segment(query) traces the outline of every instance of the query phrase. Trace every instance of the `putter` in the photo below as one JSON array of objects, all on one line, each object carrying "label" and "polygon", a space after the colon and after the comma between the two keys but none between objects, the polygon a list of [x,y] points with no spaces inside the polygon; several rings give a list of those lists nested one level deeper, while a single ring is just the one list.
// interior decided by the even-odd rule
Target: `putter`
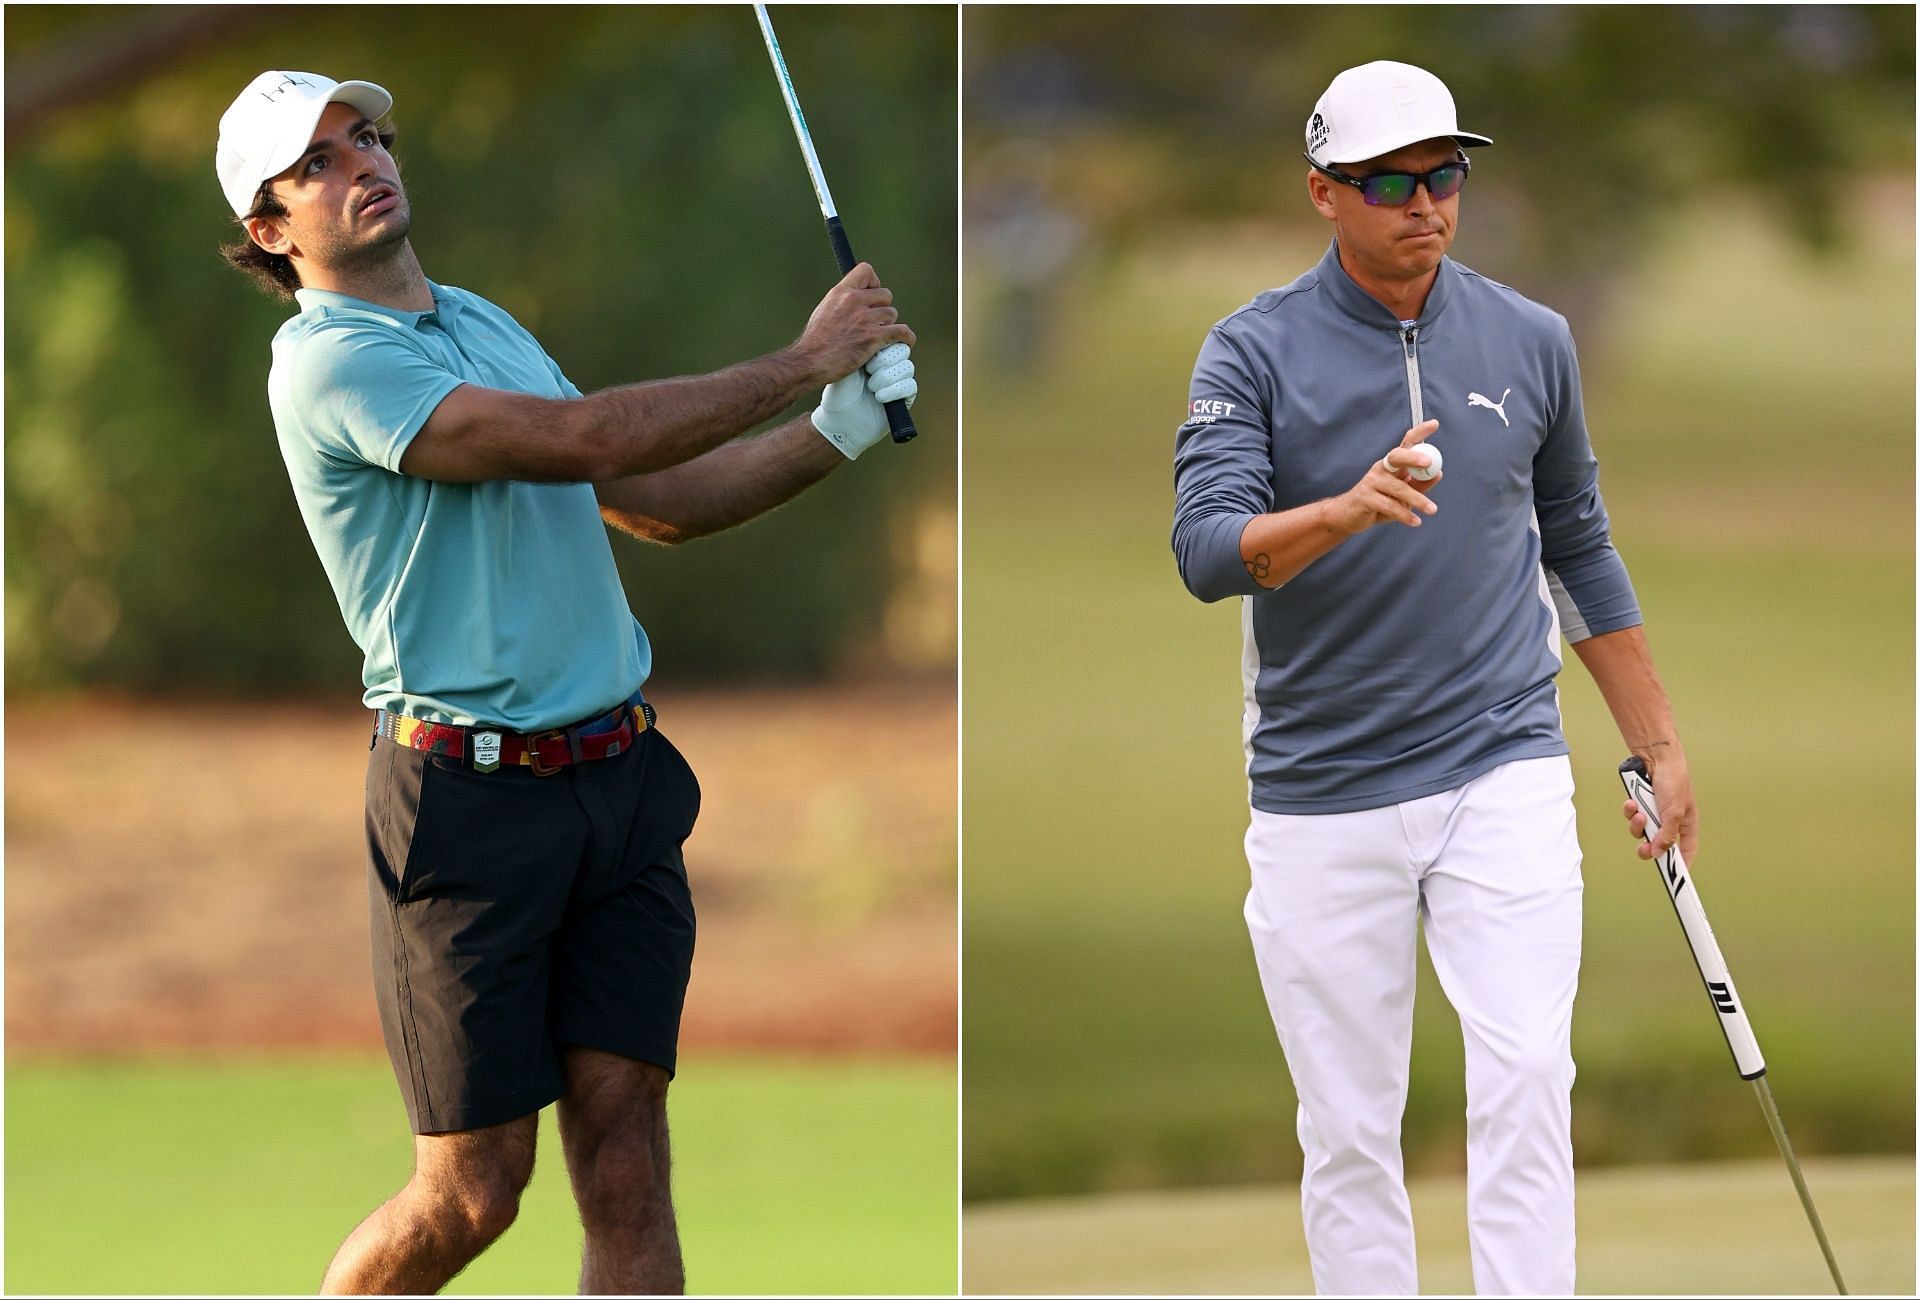
[{"label": "putter", "polygon": [[[830,193],[793,86],[792,81],[764,4],[755,3],[754,8],[785,104],[825,222],[830,242],[843,275],[858,264]],[[918,434],[905,401],[898,399],[884,404],[893,441],[900,444],[909,441]]]},{"label": "putter", "polygon": [[[1740,1001],[1677,842],[1655,859],[1664,886],[1678,918],[1741,1078],[1753,1083],[1770,1130],[1788,1168],[1795,1187],[1839,1294],[1849,1294],[1765,1077],[1766,1065],[1743,1005]],[[1627,794],[1647,817],[1645,838],[1650,844],[1661,824],[1647,768],[1637,755],[1620,763],[1619,773]]]}]

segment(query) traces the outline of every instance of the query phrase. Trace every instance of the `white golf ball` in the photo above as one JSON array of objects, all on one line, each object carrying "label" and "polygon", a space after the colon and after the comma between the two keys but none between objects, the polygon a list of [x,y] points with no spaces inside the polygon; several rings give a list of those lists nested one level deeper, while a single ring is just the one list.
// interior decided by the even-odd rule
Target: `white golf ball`
[{"label": "white golf ball", "polygon": [[1440,474],[1444,458],[1439,448],[1430,444],[1420,444],[1411,449],[1417,453],[1424,452],[1428,458],[1428,463],[1424,468],[1417,466],[1409,467],[1408,473],[1410,478],[1417,481],[1430,481]]}]

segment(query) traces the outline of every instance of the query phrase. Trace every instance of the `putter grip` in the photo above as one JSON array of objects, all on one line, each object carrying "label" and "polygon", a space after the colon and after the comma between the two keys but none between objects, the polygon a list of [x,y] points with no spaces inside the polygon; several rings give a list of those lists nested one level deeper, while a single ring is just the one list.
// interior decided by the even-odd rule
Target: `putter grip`
[{"label": "putter grip", "polygon": [[[1686,938],[1741,1078],[1752,1081],[1766,1074],[1766,1064],[1688,870],[1677,843],[1654,859],[1657,869]],[[1645,838],[1650,844],[1661,823],[1647,768],[1637,755],[1620,763],[1619,774],[1628,796],[1648,818]]]},{"label": "putter grip", "polygon": [[[906,443],[918,435],[905,400],[895,400],[884,404],[892,439],[896,443]],[[844,275],[858,264],[839,216],[827,217],[826,224],[829,237],[840,271]]]}]

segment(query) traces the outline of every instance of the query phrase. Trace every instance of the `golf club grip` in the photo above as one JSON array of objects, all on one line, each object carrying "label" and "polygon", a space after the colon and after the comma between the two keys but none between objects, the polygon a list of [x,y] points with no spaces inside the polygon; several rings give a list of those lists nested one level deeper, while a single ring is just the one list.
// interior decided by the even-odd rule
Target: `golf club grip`
[{"label": "golf club grip", "polygon": [[[918,435],[905,400],[895,400],[884,404],[892,439],[896,443],[906,443]],[[840,218],[836,215],[825,218],[827,230],[842,276],[858,264]]]},{"label": "golf club grip", "polygon": [[[1732,980],[1677,842],[1654,860],[1661,879],[1684,933],[1741,1078],[1751,1081],[1765,1075],[1766,1065],[1749,1020]],[[1644,837],[1650,844],[1661,823],[1647,768],[1638,755],[1621,762],[1619,773],[1629,799],[1636,804],[1648,819]]]},{"label": "golf club grip", "polygon": [[854,268],[857,262],[840,218],[835,215],[826,218],[826,224],[830,242],[833,248],[840,271],[843,276]]},{"label": "golf club grip", "polygon": [[905,401],[897,399],[885,404],[884,409],[887,416],[892,439],[896,443],[905,443],[917,436],[917,430],[912,421],[909,409]]}]

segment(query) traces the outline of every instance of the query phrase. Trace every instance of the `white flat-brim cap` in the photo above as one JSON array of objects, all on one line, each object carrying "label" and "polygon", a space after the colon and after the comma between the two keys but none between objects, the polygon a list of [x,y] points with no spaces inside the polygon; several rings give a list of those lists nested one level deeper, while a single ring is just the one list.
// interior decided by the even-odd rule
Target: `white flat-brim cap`
[{"label": "white flat-brim cap", "polygon": [[1463,146],[1484,146],[1493,143],[1488,137],[1459,130],[1454,101],[1445,84],[1436,75],[1410,64],[1382,60],[1345,70],[1336,76],[1316,104],[1306,130],[1307,153],[1315,161],[1322,164],[1361,162],[1431,138],[1451,137]]},{"label": "white flat-brim cap", "polygon": [[393,99],[383,87],[364,81],[339,82],[308,72],[269,71],[259,74],[233,102],[220,119],[215,168],[225,197],[236,216],[251,210],[260,185],[293,164],[307,149],[320,118],[329,103],[345,102],[360,110],[370,121],[378,121],[391,110]]}]

